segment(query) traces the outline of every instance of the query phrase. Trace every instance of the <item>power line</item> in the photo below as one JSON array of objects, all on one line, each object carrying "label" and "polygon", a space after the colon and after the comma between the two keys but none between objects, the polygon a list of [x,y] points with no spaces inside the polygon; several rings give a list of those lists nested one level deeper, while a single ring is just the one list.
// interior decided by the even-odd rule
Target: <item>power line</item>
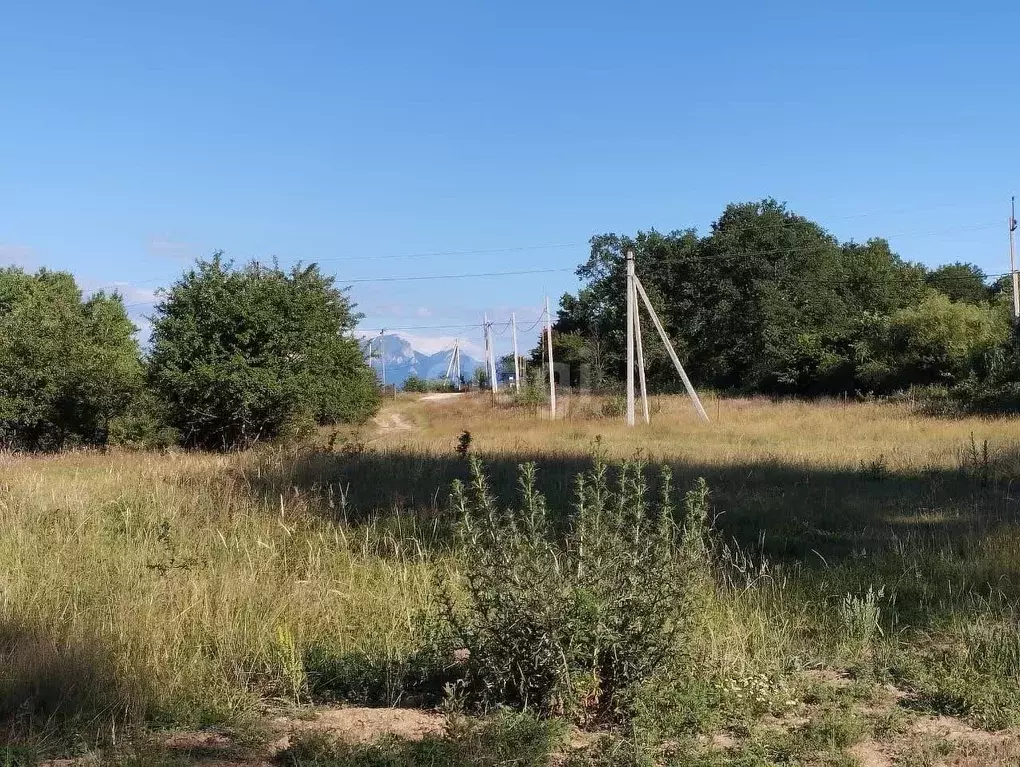
[{"label": "power line", "polygon": [[[553,273],[574,272],[575,268],[558,268],[554,269],[526,270],[499,272],[475,273],[369,278],[347,281],[354,284],[382,282],[422,281],[449,279],[461,279]],[[733,258],[745,258],[751,256],[762,256],[786,254],[814,249],[815,245],[798,248],[778,249],[770,251],[755,251],[733,252],[708,256],[695,256],[682,259],[680,264],[727,260]],[[971,275],[946,275],[938,278],[943,281],[966,280],[972,279]],[[982,273],[975,275],[987,280],[1011,275],[1011,273]],[[147,306],[152,306],[152,302],[136,302],[123,305],[126,309]],[[910,281],[914,279],[908,275],[899,275],[889,278],[885,281]],[[846,279],[827,281],[831,284],[844,284]],[[818,284],[826,284],[826,281],[808,278]],[[500,333],[505,333],[508,323]]]},{"label": "power line", "polygon": [[383,331],[435,330],[464,329],[471,329],[481,327],[481,323],[472,323],[468,324],[461,324],[408,326],[396,327],[391,326],[372,328],[357,327],[358,332],[371,332],[375,333]]},{"label": "power line", "polygon": [[[570,248],[590,245],[588,241],[581,242],[526,245],[483,249],[433,251],[373,256],[342,256],[311,259],[306,262],[308,265],[325,263],[411,259],[445,256],[467,256]],[[182,272],[142,280],[124,281],[94,288],[92,292],[115,290],[173,279],[181,276]],[[300,257],[279,259],[285,263],[294,263],[305,262]],[[253,259],[250,263],[264,263],[258,259]]]},{"label": "power line", "polygon": [[569,272],[575,271],[574,267],[560,268],[523,270],[512,271],[454,274],[365,278],[339,281],[348,284],[376,283],[393,282],[438,280],[447,279],[460,279],[511,276]]},{"label": "power line", "polygon": [[[590,244],[590,240],[582,242],[525,245],[473,250],[444,250],[374,256],[330,257],[308,260],[308,264],[424,258],[429,257],[483,255],[578,247]],[[941,228],[937,230],[888,234],[878,239],[904,237],[936,236],[957,231],[978,231],[996,228],[1000,224],[979,224]],[[501,273],[483,273],[476,275],[463,275],[379,278],[362,278],[338,281],[348,284],[355,284],[371,282],[406,281],[425,279],[435,279],[479,277],[511,275],[515,272]],[[91,292],[112,291],[178,278],[182,273],[176,273],[140,280],[124,281],[94,288]],[[785,221],[778,224],[762,226],[751,222],[744,226],[727,225],[723,228],[722,233],[755,229],[767,231],[803,224],[803,221]],[[572,268],[524,271],[516,273],[525,274],[573,270]],[[843,218],[856,218],[880,214],[873,212]],[[287,258],[285,262],[299,262],[299,258]],[[794,249],[782,249],[774,252],[792,251]],[[736,257],[743,254],[734,254],[723,257]],[[759,252],[758,255],[764,255],[768,252]],[[816,246],[808,246],[803,249],[809,249]],[[711,236],[711,231],[703,237]]]},{"label": "power line", "polygon": [[[377,256],[350,256],[330,257],[310,260],[308,263],[387,260],[398,259],[411,259],[444,256],[459,256],[482,255],[552,249],[561,249],[589,245],[588,241],[582,242],[528,245],[485,249],[435,251]],[[300,261],[303,259],[296,258],[292,259],[288,258],[286,261]]]}]

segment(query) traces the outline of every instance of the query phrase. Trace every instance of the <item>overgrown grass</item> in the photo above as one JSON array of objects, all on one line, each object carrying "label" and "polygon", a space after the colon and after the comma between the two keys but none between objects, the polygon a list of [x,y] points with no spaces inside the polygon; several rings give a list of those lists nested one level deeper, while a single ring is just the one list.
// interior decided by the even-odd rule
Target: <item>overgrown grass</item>
[{"label": "overgrown grass", "polygon": [[[469,454],[482,458],[495,496],[511,499],[520,462],[534,461],[554,530],[568,528],[576,475],[588,469],[596,436],[609,457],[667,462],[680,490],[705,477],[718,540],[711,599],[700,609],[689,651],[696,678],[656,678],[634,703],[633,743],[679,741],[719,729],[753,735],[755,722],[827,704],[803,684],[803,674],[827,668],[863,685],[893,684],[908,696],[910,711],[948,714],[990,729],[1020,724],[1020,652],[1015,645],[1020,601],[1020,535],[1014,479],[1020,474],[1017,421],[925,418],[899,405],[708,400],[712,425],[699,424],[681,398],[657,400],[652,425],[628,430],[595,402],[567,400],[556,423],[522,410],[491,408],[486,397],[429,404],[402,397],[393,406],[416,430],[367,431],[331,448],[232,455],[110,453],[0,458],[0,708],[6,739],[58,751],[80,742],[117,740],[125,725],[248,727],[267,708],[323,701],[437,706],[457,669],[434,641],[443,583],[460,570],[447,498],[452,481],[469,479],[468,461],[455,450],[460,433],[471,431]],[[778,749],[798,748],[788,761],[821,751],[836,754],[865,730],[833,721],[789,741],[740,735],[764,760],[781,761]]]},{"label": "overgrown grass", "polygon": [[302,702],[323,683],[324,667],[358,657],[370,658],[380,677],[365,683],[385,691],[365,692],[393,703],[401,696],[398,668],[418,646],[418,616],[434,602],[437,572],[445,565],[422,548],[410,517],[403,539],[370,524],[354,526],[323,519],[298,491],[267,497],[251,493],[246,480],[249,458],[190,455],[78,455],[49,458],[5,458],[5,478],[0,499],[0,646],[5,672],[0,681],[0,712],[8,726],[22,732],[54,725],[89,736],[103,736],[116,724],[142,720],[190,726],[243,721],[265,700]]},{"label": "overgrown grass", "polygon": [[430,736],[419,740],[403,740],[391,737],[367,744],[351,744],[325,736],[311,736],[299,739],[282,754],[277,761],[284,767],[444,767],[462,767],[469,764],[478,767],[546,767],[552,763],[552,754],[558,749],[564,733],[562,725],[554,720],[541,720],[529,715],[502,714],[482,723],[463,718],[450,718],[445,737]]}]

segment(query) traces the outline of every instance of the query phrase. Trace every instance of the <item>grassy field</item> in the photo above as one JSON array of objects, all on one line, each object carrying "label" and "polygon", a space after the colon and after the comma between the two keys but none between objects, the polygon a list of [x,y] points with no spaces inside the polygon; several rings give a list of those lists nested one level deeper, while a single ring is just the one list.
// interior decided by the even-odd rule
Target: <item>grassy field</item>
[{"label": "grassy field", "polygon": [[[429,617],[437,612],[444,581],[459,569],[446,502],[452,480],[467,478],[467,463],[455,448],[462,433],[471,433],[467,453],[482,458],[496,494],[512,503],[518,463],[534,460],[551,509],[564,520],[571,514],[575,475],[590,466],[592,452],[671,464],[680,491],[706,478],[717,545],[716,582],[690,651],[697,669],[666,714],[643,724],[657,745],[641,751],[642,733],[596,742],[590,733],[561,736],[586,748],[582,763],[625,764],[644,758],[675,764],[1013,764],[1020,756],[1013,728],[1020,724],[1020,534],[1015,480],[1020,476],[1020,424],[1015,420],[938,420],[918,416],[906,405],[707,400],[711,424],[700,424],[683,398],[655,399],[651,425],[626,429],[614,400],[568,399],[556,421],[527,409],[492,407],[486,396],[432,402],[409,397],[390,402],[374,422],[355,433],[322,434],[320,444],[237,455],[122,453],[0,457],[0,710],[12,765],[45,755],[104,754],[104,763],[228,764],[208,743],[209,732],[227,740],[236,764],[265,763],[267,743],[281,727],[319,717],[323,705],[436,707],[443,691],[431,682]],[[540,764],[561,737],[542,722],[503,717],[489,724],[452,724],[451,737],[363,746],[302,742],[275,758],[289,764]],[[498,749],[518,741],[549,743],[541,752],[512,761]]]}]

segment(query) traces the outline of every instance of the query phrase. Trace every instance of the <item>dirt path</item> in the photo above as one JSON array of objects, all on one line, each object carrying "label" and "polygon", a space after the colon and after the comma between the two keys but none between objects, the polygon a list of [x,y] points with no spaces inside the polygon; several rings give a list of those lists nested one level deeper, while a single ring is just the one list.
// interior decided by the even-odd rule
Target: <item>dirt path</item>
[{"label": "dirt path", "polygon": [[440,401],[451,401],[456,400],[465,396],[463,393],[457,392],[448,392],[444,393],[438,393],[428,394],[422,397],[421,401],[435,402]]},{"label": "dirt path", "polygon": [[413,423],[406,419],[402,413],[396,411],[382,412],[373,419],[378,429],[378,434],[383,435],[395,432],[405,432],[414,431],[416,427]]},{"label": "dirt path", "polygon": [[[289,747],[295,736],[319,733],[351,743],[368,743],[385,736],[393,736],[405,740],[419,740],[432,736],[439,737],[445,733],[445,717],[442,713],[414,709],[344,707],[321,710],[306,718],[277,717],[267,723],[268,742],[262,747],[239,744],[227,734],[210,730],[183,730],[161,734],[143,753],[142,758],[163,764],[163,757],[172,757],[174,764],[190,764],[196,767],[270,767],[278,755]],[[100,762],[98,753],[82,757],[52,760],[42,763],[41,767],[96,767]]]}]

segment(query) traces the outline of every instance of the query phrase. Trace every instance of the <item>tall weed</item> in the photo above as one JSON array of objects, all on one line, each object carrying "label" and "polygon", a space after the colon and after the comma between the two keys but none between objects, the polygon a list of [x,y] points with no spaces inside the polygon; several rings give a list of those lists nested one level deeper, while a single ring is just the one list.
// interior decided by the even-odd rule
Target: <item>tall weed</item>
[{"label": "tall weed", "polygon": [[675,517],[670,469],[662,468],[659,497],[650,500],[644,466],[637,462],[623,463],[614,472],[598,457],[592,470],[576,477],[574,511],[565,533],[557,536],[545,497],[536,490],[536,466],[527,463],[519,468],[520,508],[503,508],[491,493],[480,461],[472,458],[470,487],[455,483],[452,499],[459,518],[464,600],[448,599],[447,611],[456,638],[469,653],[461,691],[468,703],[484,709],[502,705],[570,716],[583,725],[619,721],[631,718],[638,689],[691,647],[695,614],[710,579],[707,534],[707,488],[702,480],[687,494],[680,524]]}]

